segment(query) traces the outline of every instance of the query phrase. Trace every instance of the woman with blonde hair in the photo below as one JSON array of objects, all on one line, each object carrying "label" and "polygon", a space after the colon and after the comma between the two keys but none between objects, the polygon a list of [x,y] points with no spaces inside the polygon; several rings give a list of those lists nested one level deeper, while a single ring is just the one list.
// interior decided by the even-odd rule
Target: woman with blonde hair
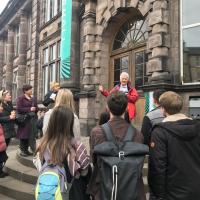
[{"label": "woman with blonde hair", "polygon": [[79,138],[80,136],[80,123],[78,118],[76,114],[75,113],[74,98],[72,92],[68,89],[63,88],[59,90],[55,101],[55,105],[53,109],[49,109],[45,114],[44,116],[43,127],[43,135],[46,132],[49,121],[51,114],[55,108],[59,106],[63,106],[71,109],[74,114],[74,123],[73,127],[74,137]]},{"label": "woman with blonde hair", "polygon": [[56,96],[60,88],[60,84],[58,82],[54,82],[54,81],[50,83],[50,91],[46,94],[44,98],[43,105],[47,107],[51,107],[52,108],[55,102]]}]

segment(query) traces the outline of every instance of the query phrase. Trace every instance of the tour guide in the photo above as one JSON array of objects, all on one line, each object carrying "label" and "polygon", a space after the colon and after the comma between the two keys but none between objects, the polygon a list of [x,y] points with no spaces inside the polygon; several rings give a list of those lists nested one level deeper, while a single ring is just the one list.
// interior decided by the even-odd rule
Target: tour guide
[{"label": "tour guide", "polygon": [[116,85],[112,90],[108,91],[104,89],[102,85],[99,86],[99,90],[103,95],[107,97],[108,96],[112,93],[118,91],[124,92],[127,95],[128,99],[128,109],[129,119],[130,121],[133,120],[136,114],[136,109],[135,102],[138,100],[139,96],[135,88],[131,87],[131,84],[129,80],[129,74],[125,72],[122,72],[120,75],[120,84]]}]

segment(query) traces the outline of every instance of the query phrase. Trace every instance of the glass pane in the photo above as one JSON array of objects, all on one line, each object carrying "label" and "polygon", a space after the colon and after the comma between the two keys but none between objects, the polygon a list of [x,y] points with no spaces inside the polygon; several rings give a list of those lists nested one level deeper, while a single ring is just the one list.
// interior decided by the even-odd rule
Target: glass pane
[{"label": "glass pane", "polygon": [[129,60],[127,55],[126,57],[122,57],[121,60],[121,68],[124,68],[122,69],[127,68],[128,69],[129,64]]},{"label": "glass pane", "polygon": [[122,71],[123,73],[123,71],[128,73],[129,67],[129,57],[127,56],[119,58],[118,58],[114,60],[114,84],[118,84],[120,79],[120,75]]},{"label": "glass pane", "polygon": [[194,27],[196,28],[185,29],[183,32],[183,82],[187,83],[194,82],[200,82],[200,36],[199,38],[200,32],[200,27]]},{"label": "glass pane", "polygon": [[57,59],[56,58],[56,45],[55,44],[51,46],[50,49],[50,61]]},{"label": "glass pane", "polygon": [[148,81],[148,77],[146,75],[146,67],[147,55],[145,51],[143,51],[135,53],[135,87],[138,88],[138,86],[142,86],[143,85]]},{"label": "glass pane", "polygon": [[200,32],[200,26],[198,27],[196,27],[188,29],[183,30],[183,40],[184,46],[191,47],[198,47],[199,49],[200,45],[200,36],[199,38]]},{"label": "glass pane", "polygon": [[47,48],[43,50],[43,64],[49,63],[48,62],[48,48]]},{"label": "glass pane", "polygon": [[60,61],[58,61],[57,66],[57,82],[60,82]]},{"label": "glass pane", "polygon": [[198,0],[183,0],[183,9],[182,13],[183,19],[183,26],[192,24],[196,23],[200,23],[200,14],[199,10],[200,6],[200,1]]},{"label": "glass pane", "polygon": [[148,35],[147,28],[146,20],[145,19],[143,20],[139,19],[137,20],[133,19],[132,21],[128,21],[122,26],[114,40],[113,49],[114,50],[121,48],[132,46],[136,46],[138,44],[143,42],[147,39]]},{"label": "glass pane", "polygon": [[48,77],[48,67],[44,67],[43,70],[43,85],[44,91],[43,91],[45,95],[48,91],[48,84],[49,86],[48,82],[49,84]]},{"label": "glass pane", "polygon": [[50,82],[55,81],[56,81],[56,70],[55,63],[54,63],[50,65]]}]

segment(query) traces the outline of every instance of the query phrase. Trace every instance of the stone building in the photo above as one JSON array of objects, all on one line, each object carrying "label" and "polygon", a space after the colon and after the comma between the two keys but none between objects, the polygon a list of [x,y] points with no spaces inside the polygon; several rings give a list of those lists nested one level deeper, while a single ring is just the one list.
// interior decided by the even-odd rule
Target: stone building
[{"label": "stone building", "polygon": [[100,83],[106,88],[112,88],[119,80],[119,75],[121,71],[129,72],[132,85],[136,87],[140,95],[137,105],[137,116],[134,123],[139,126],[150,98],[154,89],[163,88],[176,91],[184,97],[184,112],[191,115],[196,116],[200,113],[199,109],[200,87],[200,41],[198,35],[200,24],[200,16],[198,10],[200,3],[194,0],[189,2],[180,0],[73,0],[72,31],[72,49],[71,66],[72,76],[66,80],[60,79],[60,54],[61,32],[62,0],[12,0],[0,16],[0,74],[2,78],[0,83],[3,87],[12,88],[14,97],[18,94],[24,82],[28,82],[34,85],[35,92],[40,102],[49,88],[49,82],[53,80],[60,81],[63,86],[69,88],[75,93],[78,111],[83,135],[88,135],[90,128],[95,125],[100,113],[105,108],[105,98],[97,90]]}]

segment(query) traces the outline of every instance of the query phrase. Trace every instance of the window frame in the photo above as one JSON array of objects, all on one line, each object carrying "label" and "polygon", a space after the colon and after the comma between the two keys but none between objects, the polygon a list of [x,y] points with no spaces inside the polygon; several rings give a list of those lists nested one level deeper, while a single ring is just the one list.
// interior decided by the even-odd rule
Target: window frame
[{"label": "window frame", "polygon": [[183,30],[184,30],[196,27],[200,27],[200,23],[196,23],[184,26],[182,26],[183,22],[183,0],[180,0],[180,16],[179,14],[180,18],[180,66],[181,64],[180,69],[181,67],[180,72],[181,72],[180,75],[182,77],[180,77],[182,85],[193,85],[200,84],[200,81],[187,83],[188,82],[184,82],[184,65],[183,67],[184,62],[183,51]]},{"label": "window frame", "polygon": [[[47,91],[48,93],[49,88],[49,84],[52,80],[51,79],[51,73],[53,64],[55,66],[54,70],[55,74],[53,73],[56,80],[54,81],[59,82],[60,82],[60,58],[58,52],[58,51],[60,47],[60,39],[58,39],[58,40],[48,44],[49,45],[45,45],[42,49],[42,57],[43,59],[41,60],[42,64],[41,63],[42,69],[42,81],[43,95],[45,95]],[[48,62],[44,63],[44,52],[47,51],[48,57]],[[47,74],[44,74],[45,69],[47,70]],[[55,57],[56,58],[52,57],[53,54],[51,53],[54,53]],[[43,78],[47,78],[47,82],[45,79]],[[47,86],[44,84],[48,83]],[[53,50],[54,48],[55,52]]]},{"label": "window frame", "polygon": [[43,6],[44,4],[44,24],[48,23],[50,21],[59,14],[62,10],[62,0],[45,0]]}]

